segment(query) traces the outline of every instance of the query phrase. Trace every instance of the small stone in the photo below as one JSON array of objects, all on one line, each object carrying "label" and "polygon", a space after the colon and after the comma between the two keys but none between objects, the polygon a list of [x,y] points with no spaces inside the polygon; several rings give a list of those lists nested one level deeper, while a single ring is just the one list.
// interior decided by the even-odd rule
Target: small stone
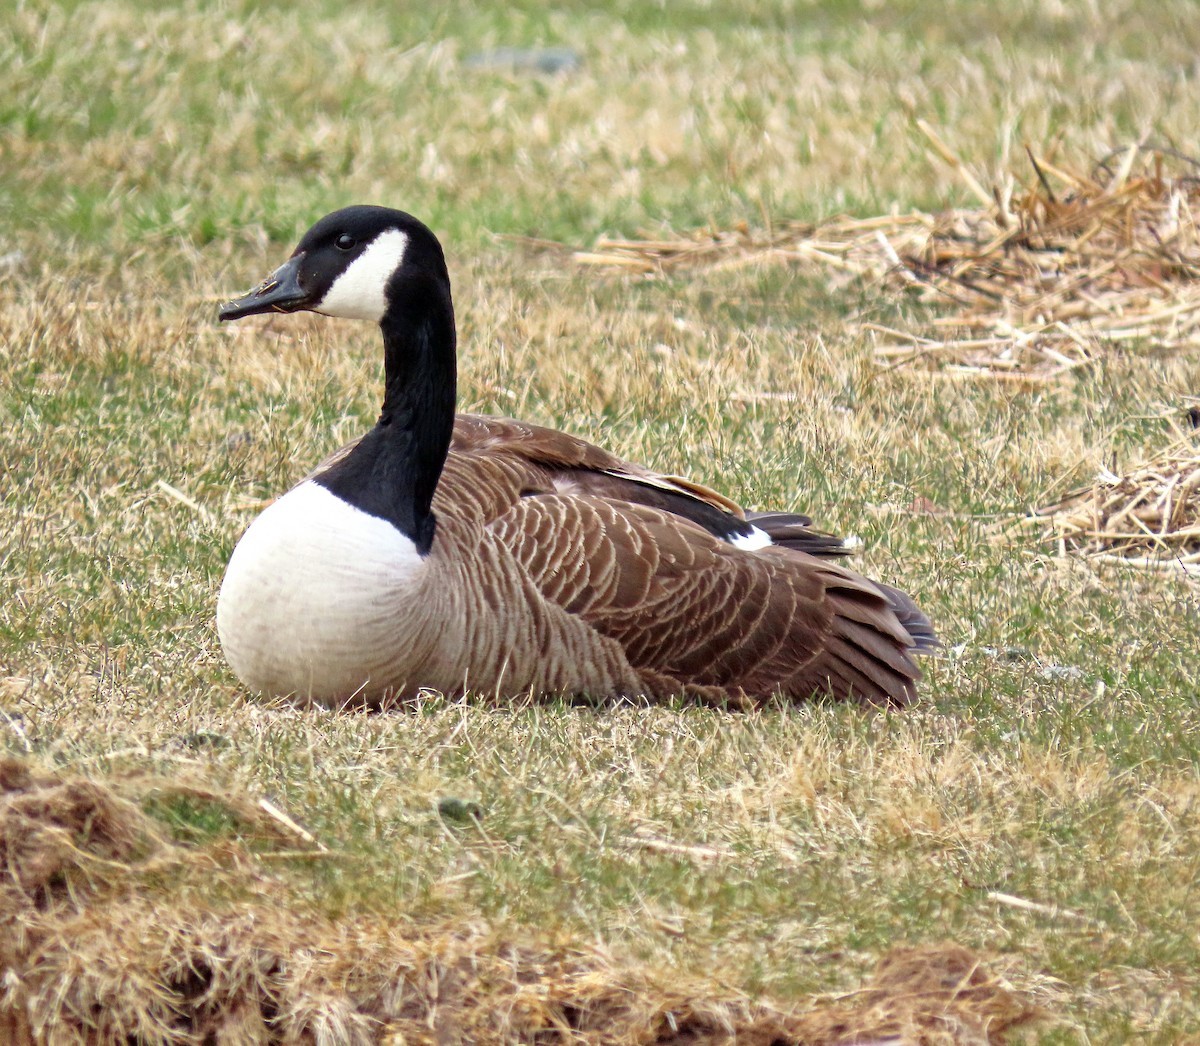
[{"label": "small stone", "polygon": [[461,824],[482,821],[484,813],[483,807],[476,802],[456,797],[442,797],[437,804],[437,811],[443,821]]},{"label": "small stone", "polygon": [[228,747],[231,743],[228,737],[219,733],[211,731],[194,731],[179,736],[178,741],[186,747],[197,750],[206,748],[216,750]]},{"label": "small stone", "polygon": [[463,63],[467,68],[487,70],[498,69],[516,71],[528,71],[549,74],[576,71],[582,64],[581,56],[571,48],[546,48],[526,49],[510,47],[503,47],[468,55]]}]

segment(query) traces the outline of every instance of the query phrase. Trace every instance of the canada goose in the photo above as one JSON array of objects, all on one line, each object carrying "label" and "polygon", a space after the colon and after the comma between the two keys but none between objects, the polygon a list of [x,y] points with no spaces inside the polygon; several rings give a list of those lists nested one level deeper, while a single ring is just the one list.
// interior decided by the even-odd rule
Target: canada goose
[{"label": "canada goose", "polygon": [[456,336],[449,277],[441,246],[430,230],[409,214],[381,207],[353,206],[325,216],[306,233],[289,259],[251,293],[220,308],[220,319],[303,310],[380,323],[385,367],[383,405],[375,427],[265,509],[241,536],[228,565],[216,609],[220,641],[233,671],[252,690],[335,706],[380,704],[428,689],[457,695],[467,690],[499,696],[535,693],[663,699],[678,695],[736,707],[755,704],[777,693],[799,700],[821,693],[876,704],[903,705],[913,698],[919,673],[912,654],[937,644],[928,621],[907,596],[831,562],[841,543],[808,529],[806,518],[770,512],[748,520],[738,505],[704,487],[634,466],[568,434],[508,419],[455,414]]}]

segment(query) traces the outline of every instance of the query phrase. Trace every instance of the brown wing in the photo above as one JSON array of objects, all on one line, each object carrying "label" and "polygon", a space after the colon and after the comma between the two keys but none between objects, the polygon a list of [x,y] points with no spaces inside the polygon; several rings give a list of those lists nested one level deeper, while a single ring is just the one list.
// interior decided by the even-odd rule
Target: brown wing
[{"label": "brown wing", "polygon": [[768,548],[753,554],[731,547],[685,519],[646,506],[616,503],[601,497],[546,495],[523,498],[488,526],[525,569],[544,596],[618,642],[635,670],[680,692],[697,687],[740,702],[778,692],[801,699],[822,691],[875,704],[904,704],[912,699],[919,672],[910,654],[914,642],[893,613],[885,596],[868,581],[830,562],[786,549]]},{"label": "brown wing", "polygon": [[[456,415],[450,451],[432,504],[436,513],[485,525],[506,512],[521,498],[536,494],[590,495],[655,508],[693,521],[716,536],[728,538],[746,530],[746,520],[771,519],[765,526],[777,542],[815,554],[841,556],[849,551],[840,539],[811,527],[807,517],[788,514],[746,514],[738,504],[710,488],[679,477],[658,473],[619,458],[592,444],[556,430],[506,418],[462,414]],[[356,445],[357,439],[329,456],[305,478],[311,478],[337,462]]]},{"label": "brown wing", "polygon": [[[507,418],[460,414],[456,416],[448,466],[455,461],[473,470],[479,464],[492,463],[494,467],[486,473],[485,483],[494,486],[497,500],[511,501],[533,492],[590,493],[645,504],[656,498],[676,499],[680,503],[702,504],[742,519],[745,515],[736,503],[713,490],[681,478],[663,474],[623,460],[594,445],[560,431]],[[443,497],[446,509],[452,511],[461,497],[460,486],[452,480]],[[468,496],[467,502],[473,509],[478,503]]]}]

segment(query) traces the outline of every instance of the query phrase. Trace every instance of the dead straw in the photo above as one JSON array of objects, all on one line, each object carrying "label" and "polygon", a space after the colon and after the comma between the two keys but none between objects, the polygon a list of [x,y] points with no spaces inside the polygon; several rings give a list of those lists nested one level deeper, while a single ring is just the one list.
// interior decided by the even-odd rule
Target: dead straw
[{"label": "dead straw", "polygon": [[[822,273],[833,285],[856,280],[879,281],[935,305],[938,315],[927,324],[927,339],[916,347],[908,338],[878,337],[876,357],[887,368],[947,369],[962,377],[1039,382],[1064,376],[1111,350],[1125,350],[1140,343],[1159,351],[1184,351],[1200,347],[1200,242],[1195,217],[1200,194],[1195,162],[1166,148],[1134,146],[1116,151],[1085,175],[1027,151],[1032,169],[1020,190],[1009,180],[989,190],[929,125],[917,122],[935,157],[953,168],[979,206],[932,213],[916,212],[861,218],[839,216],[817,223],[775,222],[767,232],[747,226],[644,240],[601,238],[591,250],[574,254],[577,264],[652,275],[683,269],[721,269],[746,265],[786,265]],[[1164,172],[1169,164],[1185,172],[1173,177]]]},{"label": "dead straw", "polygon": [[1200,576],[1200,438],[1195,430],[1176,423],[1166,446],[1121,476],[1104,468],[1093,481],[1015,522],[1014,528],[1033,531],[1041,542],[1054,544],[1062,552],[1081,552],[1105,561],[1118,560],[1128,565]]}]

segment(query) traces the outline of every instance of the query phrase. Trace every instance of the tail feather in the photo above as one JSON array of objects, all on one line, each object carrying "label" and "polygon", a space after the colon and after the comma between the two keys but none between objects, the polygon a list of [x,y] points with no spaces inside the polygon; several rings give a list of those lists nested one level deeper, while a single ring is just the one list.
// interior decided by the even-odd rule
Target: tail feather
[{"label": "tail feather", "polygon": [[782,512],[746,512],[746,520],[767,534],[775,545],[819,557],[847,557],[854,549],[854,545],[837,536],[814,528],[812,519],[806,515]]},{"label": "tail feather", "polygon": [[[811,518],[805,515],[782,512],[746,512],[747,521],[766,533],[775,545],[823,558],[846,557],[856,548],[854,540],[844,540],[834,535],[813,528]],[[897,619],[913,640],[913,650],[922,653],[930,653],[939,649],[942,645],[929,619],[919,608],[911,597],[899,589],[878,581],[870,581],[871,585],[886,598]]]},{"label": "tail feather", "polygon": [[937,651],[942,645],[929,619],[918,607],[915,602],[909,595],[894,587],[878,581],[871,582],[887,599],[898,620],[913,639],[914,650],[921,653],[931,653]]}]

